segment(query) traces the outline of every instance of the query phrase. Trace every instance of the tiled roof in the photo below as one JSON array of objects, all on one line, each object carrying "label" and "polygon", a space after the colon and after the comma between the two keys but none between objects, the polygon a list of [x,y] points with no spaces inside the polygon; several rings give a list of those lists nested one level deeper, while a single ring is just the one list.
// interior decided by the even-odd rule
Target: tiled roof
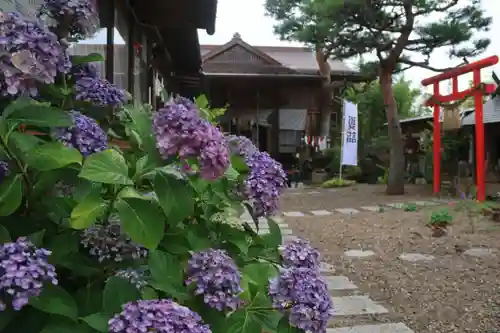
[{"label": "tiled roof", "polygon": [[[500,122],[500,99],[495,97],[490,99],[484,104],[483,111],[483,115],[484,123],[496,123]],[[462,126],[475,125],[475,112],[473,112],[467,116],[463,118],[462,122]]]},{"label": "tiled roof", "polygon": [[[310,49],[306,47],[270,46],[252,46],[251,47],[261,52],[280,63],[284,66],[300,72],[305,72],[313,74],[319,73],[317,64],[314,52]],[[358,74],[358,71],[351,68],[341,61],[329,60],[329,63],[331,68],[332,74]],[[207,45],[205,44],[200,47],[202,58],[210,53],[216,52],[216,49],[223,48],[228,44],[220,45]],[[246,42],[241,41],[246,45]]]}]

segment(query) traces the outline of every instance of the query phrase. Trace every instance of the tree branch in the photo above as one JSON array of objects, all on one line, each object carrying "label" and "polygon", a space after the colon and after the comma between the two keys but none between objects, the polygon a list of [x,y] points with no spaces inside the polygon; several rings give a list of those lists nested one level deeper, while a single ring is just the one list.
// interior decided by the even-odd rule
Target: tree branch
[{"label": "tree branch", "polygon": [[466,63],[463,63],[455,67],[442,68],[438,68],[430,66],[427,62],[418,62],[412,61],[408,59],[400,59],[399,62],[410,66],[411,67],[418,67],[430,70],[436,72],[444,72],[464,65]]},{"label": "tree branch", "polygon": [[398,39],[395,46],[390,53],[386,61],[390,66],[394,66],[401,54],[408,41],[414,25],[414,19],[415,17],[412,10],[412,6],[413,0],[405,0],[403,5],[405,13],[406,19],[405,25],[403,26],[401,34]]}]

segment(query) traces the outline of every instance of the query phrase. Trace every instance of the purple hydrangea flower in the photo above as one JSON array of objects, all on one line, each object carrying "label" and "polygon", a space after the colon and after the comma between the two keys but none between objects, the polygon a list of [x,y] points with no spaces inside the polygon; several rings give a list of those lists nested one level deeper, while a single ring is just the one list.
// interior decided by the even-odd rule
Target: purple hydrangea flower
[{"label": "purple hydrangea flower", "polygon": [[13,309],[17,311],[24,307],[28,302],[30,298],[39,296],[43,287],[43,283],[50,283],[57,285],[56,273],[54,267],[48,263],[48,256],[52,253],[45,249],[38,249],[30,242],[24,238],[20,238],[15,242],[0,244],[0,289],[2,296],[0,299],[0,311],[4,311],[7,305],[4,303],[7,297],[11,299]]},{"label": "purple hydrangea flower", "polygon": [[69,33],[70,36],[76,38],[81,39],[92,36],[99,29],[99,18],[95,0],[46,0],[39,8],[37,12],[37,16],[48,21],[47,24],[51,26],[55,26],[60,28],[64,27],[68,30],[63,32],[65,34]]},{"label": "purple hydrangea flower", "polygon": [[147,257],[148,253],[147,249],[135,243],[126,235],[122,231],[119,222],[115,221],[110,221],[110,223],[105,225],[98,225],[84,231],[81,237],[81,242],[84,247],[88,249],[90,254],[96,257],[101,262],[107,260],[112,260],[116,262],[121,262],[125,260],[135,260],[141,258]]},{"label": "purple hydrangea flower", "polygon": [[188,308],[180,305],[170,300],[163,299],[161,300],[143,300],[135,302],[129,302],[123,306],[123,311],[110,320],[108,324],[109,333],[144,333],[148,332],[163,333],[211,333],[209,326],[204,324],[200,316]]},{"label": "purple hydrangea flower", "polygon": [[187,99],[181,99],[177,98],[171,100],[161,109],[153,115],[153,129],[156,137],[157,145],[161,155],[166,159],[176,154],[183,162],[190,158],[199,158],[200,170],[201,177],[209,180],[218,178],[224,174],[230,164],[227,146],[223,135],[219,129],[206,120],[201,118],[195,105]]},{"label": "purple hydrangea flower", "polygon": [[127,101],[127,96],[126,92],[103,78],[97,77],[81,77],[76,82],[75,87],[77,100],[86,101],[98,106],[122,107]]},{"label": "purple hydrangea flower", "polygon": [[205,251],[194,253],[188,263],[186,285],[195,284],[196,286],[195,295],[204,295],[204,301],[207,305],[220,311],[227,309],[235,310],[241,303],[239,295],[242,291],[240,284],[241,275],[233,259],[229,256],[225,250],[209,249]]},{"label": "purple hydrangea flower", "polygon": [[254,206],[254,210],[257,217],[272,216],[278,208],[281,191],[284,187],[286,182],[286,175],[281,164],[272,158],[265,152],[257,152],[250,155],[246,158],[246,163],[250,170],[250,173],[244,182],[246,194]]},{"label": "purple hydrangea flower", "polygon": [[312,247],[308,241],[302,239],[298,239],[284,245],[282,252],[283,264],[288,267],[303,267],[313,269],[319,269],[320,261],[319,263],[320,256],[320,252],[316,249]]},{"label": "purple hydrangea flower", "polygon": [[10,172],[9,166],[7,162],[3,161],[0,160],[0,185],[5,179],[5,178],[9,176]]},{"label": "purple hydrangea flower", "polygon": [[288,311],[290,324],[294,325],[305,332],[318,333],[322,333],[326,332],[328,321],[331,316],[333,305],[327,286],[317,270],[301,267],[292,267],[281,271],[279,275],[275,278],[270,280],[269,289],[269,294],[272,299],[273,307],[283,312]]},{"label": "purple hydrangea flower", "polygon": [[258,152],[258,150],[251,140],[244,136],[226,135],[226,141],[228,142],[228,146],[231,154],[243,157],[247,157],[254,153]]},{"label": "purple hydrangea flower", "polygon": [[15,96],[22,94],[34,96],[38,94],[36,82],[48,84],[54,83],[57,72],[67,73],[71,67],[66,45],[62,45],[57,36],[41,26],[39,22],[24,17],[17,13],[0,13],[0,94]]},{"label": "purple hydrangea flower", "polygon": [[106,134],[97,123],[95,120],[76,111],[70,111],[74,122],[74,126],[67,128],[57,128],[53,133],[54,137],[69,147],[72,147],[77,149],[86,157],[94,153],[108,149],[108,139]]}]

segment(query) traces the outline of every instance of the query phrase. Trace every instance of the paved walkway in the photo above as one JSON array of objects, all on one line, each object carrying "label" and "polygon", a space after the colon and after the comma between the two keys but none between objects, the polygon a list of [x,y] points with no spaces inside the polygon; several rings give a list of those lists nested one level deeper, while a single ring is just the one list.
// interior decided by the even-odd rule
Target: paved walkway
[{"label": "paved walkway", "polygon": [[[354,326],[335,328],[329,328],[327,333],[415,333],[403,323],[385,323],[381,324],[374,321],[372,324],[367,324],[367,315],[382,315],[390,312],[387,308],[373,300],[367,295],[363,295],[358,288],[348,277],[335,275],[335,270],[332,265],[323,262],[321,265],[321,271],[327,283],[332,296],[334,308],[332,323],[336,320],[349,318]],[[282,218],[275,218],[282,232],[284,244],[297,238]],[[259,233],[267,233],[269,230],[267,223],[261,223]],[[364,324],[356,324],[356,321],[361,322]],[[250,221],[249,225],[254,225]]]},{"label": "paved walkway", "polygon": [[421,207],[426,206],[433,206],[437,205],[441,203],[447,203],[451,200],[441,199],[432,199],[434,200],[420,201],[415,201],[403,203],[404,202],[387,203],[382,205],[372,206],[364,206],[352,208],[353,207],[337,208],[330,210],[322,210],[300,211],[288,211],[282,212],[282,215],[286,217],[293,217],[316,216],[328,216],[334,213],[339,213],[347,215],[351,215],[356,214],[362,212],[379,212],[379,213],[387,211],[389,209],[404,209],[406,205],[410,204],[414,204]]}]

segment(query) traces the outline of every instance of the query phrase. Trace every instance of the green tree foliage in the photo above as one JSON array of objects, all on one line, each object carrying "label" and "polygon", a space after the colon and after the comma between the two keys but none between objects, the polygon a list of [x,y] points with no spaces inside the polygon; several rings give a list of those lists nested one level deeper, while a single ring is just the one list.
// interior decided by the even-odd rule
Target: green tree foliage
[{"label": "green tree foliage", "polygon": [[391,162],[387,190],[388,194],[404,194],[404,165],[403,142],[396,103],[392,86],[392,74],[416,66],[436,71],[441,70],[431,66],[429,59],[434,50],[444,47],[449,48],[449,57],[473,57],[485,50],[490,41],[485,38],[474,38],[478,32],[488,31],[492,18],[486,17],[479,0],[348,0],[266,0],[266,9],[269,15],[278,21],[276,32],[283,39],[303,42],[323,51],[325,62],[327,58],[344,59],[366,54],[377,56],[373,67],[377,72],[385,104],[391,147]]}]

